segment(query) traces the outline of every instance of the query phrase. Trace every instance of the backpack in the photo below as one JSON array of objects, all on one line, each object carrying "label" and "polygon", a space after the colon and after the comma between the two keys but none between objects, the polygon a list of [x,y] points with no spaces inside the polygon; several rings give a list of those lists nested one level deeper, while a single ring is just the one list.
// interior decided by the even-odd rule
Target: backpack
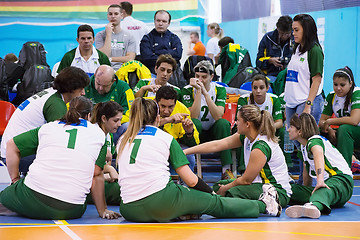
[{"label": "backpack", "polygon": [[186,79],[184,77],[183,72],[180,66],[180,64],[178,64],[175,71],[174,70],[171,76],[168,81],[171,84],[180,88],[182,88],[188,84]]},{"label": "backpack", "polygon": [[[185,63],[184,64],[183,71],[183,75],[188,85],[190,81],[190,78],[193,78],[195,75],[194,68],[197,64],[199,62],[204,60],[208,60],[212,64],[214,65],[212,59],[206,56],[202,56],[192,55],[194,56],[189,56]],[[213,81],[215,81],[217,80],[217,76],[215,73]]]},{"label": "backpack", "polygon": [[40,65],[33,65],[25,71],[23,78],[21,82],[17,87],[17,94],[13,102],[14,105],[18,105],[31,96],[47,88],[52,87],[52,83],[54,79],[51,74],[51,70],[48,66]]},{"label": "backpack", "polygon": [[49,67],[49,66],[46,61],[46,52],[44,46],[40,42],[30,41],[32,42],[28,42],[24,43],[22,48],[19,54],[19,65],[21,66],[26,70],[32,65],[38,64],[39,65],[43,65]]},{"label": "backpack", "polygon": [[257,74],[263,74],[263,72],[258,68],[251,67],[247,67],[242,70],[236,73],[234,77],[229,81],[228,86],[231,87],[236,88],[240,88],[241,85],[247,82],[250,82],[253,76]]},{"label": "backpack", "polygon": [[8,101],[8,88],[7,77],[6,73],[5,60],[0,57],[0,100],[7,101]]}]

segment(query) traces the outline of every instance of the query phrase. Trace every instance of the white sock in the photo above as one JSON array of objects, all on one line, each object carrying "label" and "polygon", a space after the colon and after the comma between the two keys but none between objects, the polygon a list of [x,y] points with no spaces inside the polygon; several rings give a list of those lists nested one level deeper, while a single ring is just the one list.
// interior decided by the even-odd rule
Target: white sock
[{"label": "white sock", "polygon": [[226,173],[225,172],[228,168],[230,171],[230,164],[226,164],[228,165],[224,165],[222,168],[222,173]]}]

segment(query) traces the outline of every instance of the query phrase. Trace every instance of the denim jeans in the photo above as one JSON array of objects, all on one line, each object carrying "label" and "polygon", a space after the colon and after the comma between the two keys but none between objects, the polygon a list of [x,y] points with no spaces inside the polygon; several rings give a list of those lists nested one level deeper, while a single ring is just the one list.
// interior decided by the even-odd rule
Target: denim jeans
[{"label": "denim jeans", "polygon": [[[324,104],[324,100],[323,96],[320,94],[315,97],[315,98],[312,105],[310,114],[314,117],[318,125],[321,116]],[[296,113],[299,115],[302,113],[305,107],[306,102],[303,103],[298,105],[294,108],[285,107],[286,119],[286,123],[289,128],[290,125],[290,120],[292,116]],[[298,184],[302,184],[303,182],[302,172],[303,170],[303,165],[304,164],[300,163],[300,172],[299,177]],[[300,149],[300,143],[297,141],[293,141],[295,146],[299,149]]]},{"label": "denim jeans", "polygon": [[[195,155],[195,154],[189,154],[191,155],[186,155],[187,158],[189,162],[189,168],[194,172],[195,163],[196,162]],[[170,164],[169,168],[170,166],[170,171],[171,175],[175,175],[177,174],[176,172]],[[183,150],[189,148],[189,147],[182,144],[180,144],[180,145]]]}]

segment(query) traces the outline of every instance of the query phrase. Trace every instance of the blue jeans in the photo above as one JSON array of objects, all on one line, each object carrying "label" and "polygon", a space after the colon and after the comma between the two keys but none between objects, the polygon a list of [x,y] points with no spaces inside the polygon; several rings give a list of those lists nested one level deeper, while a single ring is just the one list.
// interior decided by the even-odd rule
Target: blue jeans
[{"label": "blue jeans", "polygon": [[129,122],[125,122],[127,123],[124,123],[118,128],[116,133],[113,134],[113,140],[115,145],[117,144],[118,140],[122,134],[126,131],[129,125]]},{"label": "blue jeans", "polygon": [[[321,116],[324,104],[324,99],[321,94],[320,94],[315,97],[313,104],[311,108],[311,114],[315,119],[318,125]],[[298,105],[294,108],[285,107],[286,119],[286,123],[289,128],[290,125],[290,120],[291,118],[295,113],[299,115],[302,113],[305,107],[306,102],[303,103]],[[298,184],[302,184],[303,182],[302,172],[303,170],[303,165],[301,161],[300,166],[300,172],[299,177]],[[293,141],[295,146],[299,149],[300,149],[300,143],[297,141]]]},{"label": "blue jeans", "polygon": [[[191,155],[186,155],[187,158],[189,162],[189,167],[194,173],[195,161],[196,161],[195,156],[194,154],[189,154]],[[170,171],[171,175],[175,175],[177,174],[176,172],[170,164]],[[184,149],[190,148],[189,147],[182,144],[180,144],[181,148]]]}]

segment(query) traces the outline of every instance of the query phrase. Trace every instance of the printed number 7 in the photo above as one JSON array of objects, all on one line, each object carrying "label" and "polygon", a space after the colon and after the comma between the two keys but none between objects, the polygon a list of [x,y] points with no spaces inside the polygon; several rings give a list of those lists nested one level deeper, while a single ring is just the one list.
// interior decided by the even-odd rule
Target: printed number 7
[{"label": "printed number 7", "polygon": [[134,144],[130,157],[130,164],[134,164],[135,162],[136,157],[138,153],[139,148],[141,141],[141,139],[134,139]]}]

